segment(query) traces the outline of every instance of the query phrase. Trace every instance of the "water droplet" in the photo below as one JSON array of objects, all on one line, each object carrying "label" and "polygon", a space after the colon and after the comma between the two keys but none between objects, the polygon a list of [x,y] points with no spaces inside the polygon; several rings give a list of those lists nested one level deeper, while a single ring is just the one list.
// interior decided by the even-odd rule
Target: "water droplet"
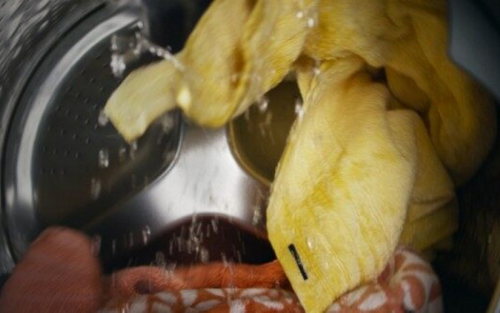
[{"label": "water droplet", "polygon": [[109,167],[109,153],[108,149],[100,149],[98,153],[98,166],[101,168],[105,168]]},{"label": "water droplet", "polygon": [[298,11],[300,12],[297,12],[296,16],[298,19],[302,19],[304,16],[304,12],[302,11]]},{"label": "water droplet", "polygon": [[109,119],[107,115],[105,114],[104,110],[101,110],[99,113],[98,120],[98,124],[100,127],[104,127],[105,126],[109,123]]},{"label": "water droplet", "polygon": [[112,70],[113,75],[118,78],[121,78],[126,69],[126,64],[123,55],[113,53],[111,57],[111,61],[110,65]]},{"label": "water droplet", "polygon": [[133,53],[132,54],[129,52],[132,48],[134,51],[138,49],[137,45],[138,45],[137,41],[133,40],[132,36],[123,36],[113,35],[111,39],[111,51],[112,51],[110,67],[114,76],[118,78],[121,78],[126,69],[128,59],[133,59],[134,55],[136,57],[138,56]]},{"label": "water droplet", "polygon": [[126,159],[127,155],[127,149],[123,146],[119,148],[118,152],[119,162],[123,163]]},{"label": "water droplet", "polygon": [[207,224],[206,227],[205,238],[209,238],[211,236],[210,225]]},{"label": "water droplet", "polygon": [[132,141],[130,144],[130,146],[129,155],[131,159],[135,159],[135,154],[138,149],[138,146],[137,141]]},{"label": "water droplet", "polygon": [[314,245],[314,244],[312,239],[308,237],[307,240],[307,245],[309,249],[313,249]]},{"label": "water droplet", "polygon": [[157,251],[155,257],[155,263],[156,265],[161,267],[165,267],[166,263],[166,261],[164,253],[160,251]]},{"label": "water droplet", "polygon": [[176,239],[178,248],[178,251],[181,252],[183,251],[183,245],[182,236],[178,236]]},{"label": "water droplet", "polygon": [[313,28],[315,26],[315,22],[314,18],[309,18],[307,22],[307,25],[309,28]]},{"label": "water droplet", "polygon": [[202,263],[208,263],[209,261],[209,253],[207,249],[205,248],[201,248],[200,253],[200,259]]},{"label": "water droplet", "polygon": [[173,253],[173,248],[175,241],[174,239],[171,239],[169,243],[169,254],[172,255]]},{"label": "water droplet", "polygon": [[269,101],[268,97],[263,96],[257,104],[260,112],[263,113],[268,109]]},{"label": "water droplet", "polygon": [[148,243],[151,236],[151,230],[149,226],[147,226],[142,230],[142,234],[143,244],[146,245]]},{"label": "water droplet", "polygon": [[253,225],[258,225],[262,218],[262,214],[260,209],[261,208],[256,206],[254,209],[252,220]]},{"label": "water droplet", "polygon": [[175,124],[175,122],[173,117],[171,114],[167,114],[162,117],[160,121],[164,133],[168,133],[174,128]]},{"label": "water droplet", "polygon": [[171,274],[173,274],[174,271],[177,265],[174,261],[173,263],[171,263],[167,265],[166,266],[167,271]]},{"label": "water droplet", "polygon": [[98,199],[101,193],[101,184],[100,180],[96,179],[97,178],[92,178],[91,181],[91,191],[90,189],[91,194],[91,198],[94,200]]},{"label": "water droplet", "polygon": [[228,267],[229,265],[229,263],[225,254],[226,253],[221,253],[221,258],[223,263],[225,267]]},{"label": "water droplet", "polygon": [[211,222],[212,228],[215,234],[216,233],[217,235],[218,231],[218,221],[214,219],[212,219]]},{"label": "water droplet", "polygon": [[300,120],[302,119],[304,112],[302,101],[300,98],[297,98],[295,102],[295,113],[296,115],[299,119]]}]

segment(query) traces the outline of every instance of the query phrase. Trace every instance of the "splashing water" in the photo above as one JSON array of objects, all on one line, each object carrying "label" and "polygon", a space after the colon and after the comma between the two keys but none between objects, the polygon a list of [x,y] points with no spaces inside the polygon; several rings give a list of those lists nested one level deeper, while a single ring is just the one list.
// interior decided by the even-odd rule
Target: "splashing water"
[{"label": "splashing water", "polygon": [[313,238],[308,237],[306,241],[307,241],[307,245],[309,249],[313,249],[314,245],[314,243],[312,239]]},{"label": "splashing water", "polygon": [[119,162],[123,163],[126,159],[127,155],[127,149],[123,146],[119,148],[118,153]]},{"label": "splashing water", "polygon": [[177,263],[173,262],[171,263],[170,263],[164,266],[169,274],[170,275],[172,276],[175,269],[177,265]]},{"label": "splashing water", "polygon": [[146,245],[148,243],[151,236],[151,230],[149,226],[147,226],[142,230],[142,234],[143,244]]},{"label": "splashing water", "polygon": [[112,248],[112,255],[115,255],[116,253],[116,239],[113,239],[111,244]]},{"label": "splashing water", "polygon": [[169,254],[172,255],[173,255],[173,248],[175,243],[175,239],[171,239],[169,242]]},{"label": "splashing water", "polygon": [[316,76],[320,75],[321,71],[319,65],[318,65],[314,67],[313,70],[314,75]]},{"label": "splashing water", "polygon": [[307,24],[308,28],[313,28],[315,25],[315,20],[314,18],[310,18],[307,20]]},{"label": "splashing water", "polygon": [[209,261],[209,253],[207,249],[206,248],[202,248],[200,251],[200,259],[202,263],[208,263]]},{"label": "splashing water", "polygon": [[218,232],[218,221],[214,219],[212,219],[211,222],[212,228],[215,234],[219,233]]},{"label": "splashing water", "polygon": [[113,54],[112,53],[110,67],[111,65],[112,72],[115,77],[121,78],[126,69],[126,65],[124,56],[122,55],[117,54]]},{"label": "splashing water", "polygon": [[168,115],[164,115],[160,120],[163,132],[167,134],[168,133],[174,128],[175,124],[174,118],[173,118],[171,114],[166,114]]},{"label": "splashing water", "polygon": [[94,200],[98,199],[101,193],[101,190],[102,188],[100,180],[96,179],[97,178],[92,178],[91,181],[91,186],[90,190],[91,194],[91,198]]},{"label": "splashing water", "polygon": [[183,71],[183,67],[177,59],[169,50],[154,44],[143,35],[142,28],[142,23],[139,22],[133,29],[133,33],[128,32],[127,34],[117,35],[113,35],[111,39],[111,51],[112,51],[110,67],[115,77],[121,78],[127,69],[128,65],[140,59],[145,53],[149,53],[157,57],[162,58],[173,63],[176,68]]},{"label": "splashing water", "polygon": [[109,158],[109,150],[107,149],[100,149],[98,153],[98,164],[99,168],[108,168],[110,163]]},{"label": "splashing water", "polygon": [[157,266],[164,267],[166,266],[166,259],[164,253],[160,251],[157,251],[155,255],[155,263]]},{"label": "splashing water", "polygon": [[262,215],[260,207],[256,206],[255,208],[254,206],[252,221],[253,225],[256,225],[260,223],[262,219]]},{"label": "splashing water", "polygon": [[[110,67],[114,76],[118,78],[122,78],[125,72],[130,65],[140,59],[145,53],[149,53],[155,56],[172,62],[176,68],[182,70],[183,67],[173,54],[169,50],[154,44],[143,35],[143,26],[142,22],[139,22],[123,33],[113,35],[111,38],[111,56]],[[126,4],[127,1],[117,1],[118,5]]]},{"label": "splashing water", "polygon": [[107,115],[105,114],[104,110],[101,110],[99,113],[98,120],[98,124],[100,127],[104,127],[109,124],[109,119]]},{"label": "splashing water", "polygon": [[304,110],[302,100],[299,98],[298,97],[295,101],[295,113],[300,122],[300,120],[302,120],[304,114]]},{"label": "splashing water", "polygon": [[269,99],[267,97],[263,96],[257,104],[258,107],[260,112],[263,113],[267,111],[269,103]]},{"label": "splashing water", "polygon": [[224,266],[225,267],[229,267],[229,263],[227,258],[225,254],[226,253],[221,253],[221,256],[222,262]]},{"label": "splashing water", "polygon": [[[113,35],[111,38],[111,52],[112,52],[110,65],[113,75],[118,78],[121,78],[127,67],[127,63],[138,58],[138,54],[133,52],[137,50],[134,43],[133,45],[130,38],[125,36]],[[133,49],[129,49],[132,45]]]},{"label": "splashing water", "polygon": [[138,149],[138,145],[137,141],[133,141],[130,143],[129,156],[131,159],[135,159],[135,154]]}]

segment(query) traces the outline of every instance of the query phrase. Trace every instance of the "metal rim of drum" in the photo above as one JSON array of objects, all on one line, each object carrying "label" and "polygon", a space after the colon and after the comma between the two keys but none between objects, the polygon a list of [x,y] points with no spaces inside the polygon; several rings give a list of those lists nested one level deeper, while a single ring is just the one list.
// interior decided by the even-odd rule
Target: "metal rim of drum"
[{"label": "metal rim of drum", "polygon": [[[98,59],[101,53],[109,54],[109,39],[111,35],[136,23],[137,17],[128,12],[123,11],[117,12],[103,8],[88,16],[51,47],[50,53],[45,57],[31,77],[16,107],[16,111],[11,122],[5,150],[5,170],[3,174],[5,201],[3,221],[7,231],[14,260],[19,258],[44,226],[35,208],[38,195],[36,189],[44,186],[50,188],[64,189],[64,174],[68,171],[84,172],[97,170],[97,157],[85,160],[85,156],[80,155],[82,149],[96,153],[93,141],[99,140],[100,147],[106,148],[126,144],[110,126],[102,130],[98,129],[97,116],[104,103],[90,103],[84,94],[89,92],[105,100],[121,80],[112,77],[109,67],[109,56],[98,60],[102,68],[101,73],[86,73],[86,58],[92,57]],[[175,114],[177,132],[174,138],[169,138],[162,143],[170,149],[177,149],[179,142],[179,115]],[[163,173],[169,164],[163,163],[160,168],[150,170],[151,180]],[[81,158],[82,162],[69,161],[70,168],[64,169],[65,158]],[[110,182],[111,187],[121,188],[121,195],[131,191]],[[73,92],[65,86],[79,85],[82,90]],[[91,86],[93,77],[103,77],[102,81]],[[72,146],[74,151],[54,148],[66,145]],[[70,126],[54,129],[58,121]],[[55,207],[65,197],[54,197]],[[135,189],[141,189],[147,182],[139,182]],[[80,216],[84,221],[89,212],[84,212]],[[53,147],[40,145],[47,141],[52,144]],[[48,169],[39,163],[51,163]],[[55,196],[62,190],[55,190],[51,196]],[[117,199],[112,197],[107,200],[107,204]],[[72,106],[75,112],[69,111]],[[57,165],[63,165],[58,170]],[[51,176],[56,178],[47,180]]]},{"label": "metal rim of drum", "polygon": [[[110,173],[98,168],[97,156],[99,148],[109,148],[114,154],[113,165],[119,162],[116,151],[126,144],[110,125],[100,129],[97,124],[99,111],[120,80],[111,75],[109,49],[110,36],[120,31],[126,31],[137,22],[137,16],[129,11],[108,10],[104,8],[88,16],[56,43],[32,76],[20,100],[11,124],[5,152],[6,170],[3,174],[6,198],[3,217],[14,260],[22,256],[28,245],[46,225],[61,223],[82,229],[91,234],[102,234],[102,246],[106,247],[103,258],[109,257],[110,251],[129,249],[128,242],[116,244],[115,238],[141,233],[140,225],[152,225],[150,231],[157,235],[168,222],[171,229],[193,214],[227,216],[236,227],[262,237],[263,222],[253,223],[253,213],[264,208],[266,187],[255,181],[238,165],[228,143],[226,129],[206,130],[184,123],[177,111],[170,114],[174,123],[172,132],[164,133],[161,123],[154,124],[138,142],[139,147],[135,162],[120,164],[121,173]],[[89,199],[92,179],[99,175],[104,195],[108,189],[108,196],[99,196],[99,202]],[[173,194],[180,194],[185,186],[195,190],[190,195],[169,199],[171,203],[165,203],[165,189],[175,190]],[[70,216],[73,220],[59,219],[68,207],[76,207],[81,203],[86,204],[76,208],[80,211]],[[167,212],[176,200],[191,209],[183,211]],[[210,193],[210,183],[219,186],[221,190],[214,198]],[[199,211],[192,207],[207,201],[213,203]],[[184,184],[176,189],[177,179],[192,175],[191,179],[181,179]],[[98,211],[109,208],[109,213],[101,218]],[[83,181],[67,181],[68,176],[73,178],[84,177]],[[139,182],[130,188],[130,179]],[[39,207],[46,208],[51,212],[42,212]],[[144,205],[150,206],[147,211],[141,210]]]},{"label": "metal rim of drum", "polygon": [[[16,259],[13,254],[6,229],[5,213],[5,198],[6,190],[4,182],[4,176],[6,141],[12,117],[16,110],[16,106],[26,84],[38,65],[58,39],[79,21],[104,5],[102,0],[91,0],[79,3],[62,0],[41,1],[29,0],[21,2],[5,0],[0,0],[0,47],[0,144],[2,151],[0,155],[0,178],[0,198],[2,209],[0,213],[0,222],[2,226],[0,230],[0,273],[8,273],[13,267]],[[23,26],[7,32],[13,19],[17,20]],[[44,17],[46,22],[41,23],[39,14],[41,9],[46,11]],[[16,47],[15,44],[22,41],[22,45]]]}]

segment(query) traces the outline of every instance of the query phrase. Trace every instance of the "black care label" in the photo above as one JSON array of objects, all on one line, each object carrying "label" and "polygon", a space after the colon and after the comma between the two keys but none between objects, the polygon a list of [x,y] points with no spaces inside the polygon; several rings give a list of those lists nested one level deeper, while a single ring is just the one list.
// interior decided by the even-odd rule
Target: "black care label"
[{"label": "black care label", "polygon": [[289,250],[295,260],[301,274],[304,280],[308,280],[308,276],[305,270],[300,257],[296,248],[293,244],[290,244],[288,247]]}]

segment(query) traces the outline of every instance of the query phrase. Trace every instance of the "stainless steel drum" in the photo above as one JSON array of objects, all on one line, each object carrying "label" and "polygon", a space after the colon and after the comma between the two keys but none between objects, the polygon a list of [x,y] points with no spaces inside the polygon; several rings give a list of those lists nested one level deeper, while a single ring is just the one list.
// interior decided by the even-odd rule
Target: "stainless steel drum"
[{"label": "stainless steel drum", "polygon": [[[64,225],[84,230],[94,236],[102,258],[108,269],[152,262],[158,258],[171,263],[186,263],[225,259],[229,261],[262,262],[272,258],[272,250],[265,240],[263,213],[267,196],[267,186],[255,180],[241,168],[231,152],[226,129],[207,130],[186,123],[179,112],[172,112],[150,128],[145,136],[132,145],[126,143],[102,114],[103,105],[121,80],[113,75],[111,67],[111,39],[113,35],[129,36],[138,24],[138,16],[131,11],[95,2],[93,6],[88,3],[78,8],[79,13],[69,28],[54,34],[50,45],[32,66],[28,75],[23,73],[24,84],[12,101],[12,114],[4,113],[5,125],[2,177],[3,204],[2,217],[2,271],[7,272],[41,230],[49,225]],[[2,84],[3,95],[9,92],[9,86]],[[141,59],[138,63],[152,61],[150,57]],[[39,48],[34,46],[32,52],[35,56]]]},{"label": "stainless steel drum", "polygon": [[[10,272],[30,244],[43,229],[52,225],[62,225],[79,229],[92,236],[106,271],[135,265],[156,264],[164,266],[221,260],[229,262],[262,263],[275,257],[265,236],[265,210],[270,184],[294,115],[294,108],[276,108],[274,116],[282,117],[281,121],[272,120],[275,130],[272,138],[258,137],[262,130],[262,124],[247,125],[247,118],[266,121],[256,108],[226,128],[204,129],[188,123],[179,112],[172,112],[155,123],[140,140],[131,145],[126,143],[101,113],[106,100],[121,81],[113,72],[112,63],[116,72],[124,70],[116,59],[112,62],[112,38],[131,38],[131,44],[141,22],[155,40],[177,52],[209,0],[0,0],[0,276]],[[498,96],[498,42],[490,41],[488,45],[463,45],[464,41],[476,42],[482,34],[492,34],[488,21],[500,16],[496,10],[489,10],[491,18],[452,33],[450,54]],[[442,276],[445,298],[455,310],[476,311],[489,300],[471,293],[467,288],[456,287],[455,280]],[[477,15],[471,8],[475,1],[450,1],[452,22],[467,20]],[[292,102],[299,94],[285,82],[267,96]],[[124,73],[159,56],[150,55],[133,59]],[[161,5],[163,9],[136,10],[138,4]],[[147,26],[142,19],[144,12],[151,17]],[[480,0],[492,6],[494,1]],[[485,57],[476,57],[481,51]]]}]

